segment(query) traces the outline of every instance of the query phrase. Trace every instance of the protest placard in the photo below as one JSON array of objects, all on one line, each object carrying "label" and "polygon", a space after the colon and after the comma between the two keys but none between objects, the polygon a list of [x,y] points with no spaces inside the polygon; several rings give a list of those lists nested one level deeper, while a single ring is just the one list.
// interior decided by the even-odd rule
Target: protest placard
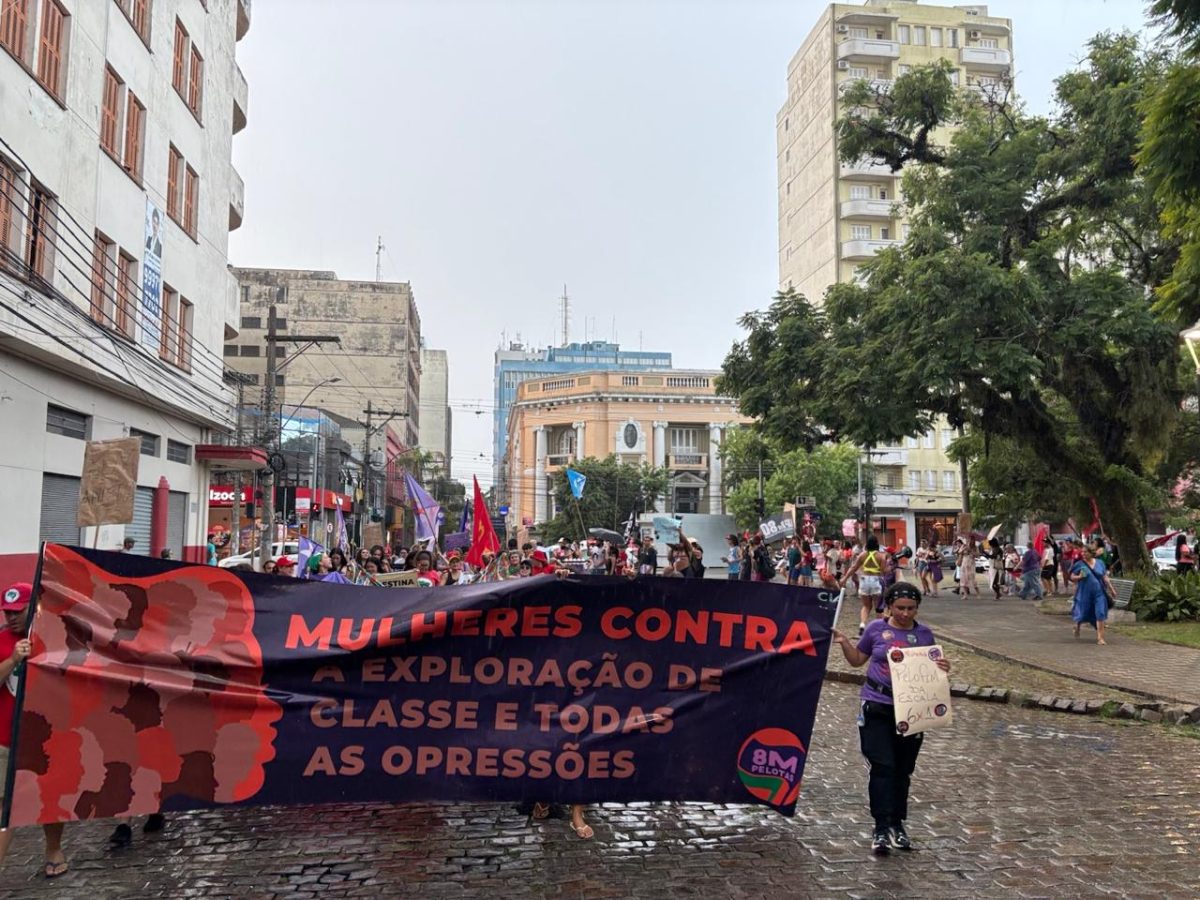
[{"label": "protest placard", "polygon": [[888,651],[888,664],[890,669],[897,731],[902,734],[912,734],[936,727],[944,727],[950,724],[953,718],[948,674],[937,667],[937,661],[943,657],[942,647],[934,646],[895,648]]},{"label": "protest placard", "polygon": [[80,528],[111,524],[127,524],[133,521],[133,510],[141,443],[138,437],[87,442],[81,480],[77,524]]}]

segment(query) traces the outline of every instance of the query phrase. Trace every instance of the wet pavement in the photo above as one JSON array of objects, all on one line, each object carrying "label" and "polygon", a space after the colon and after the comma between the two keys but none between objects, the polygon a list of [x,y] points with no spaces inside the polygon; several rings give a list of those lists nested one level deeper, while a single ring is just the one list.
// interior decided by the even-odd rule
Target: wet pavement
[{"label": "wet pavement", "polygon": [[41,837],[37,830],[19,832],[4,870],[1,896],[14,898],[223,897],[564,897],[568,898],[719,897],[1119,897],[1195,898],[1200,889],[1200,742],[1159,729],[989,704],[958,702],[953,729],[927,738],[914,781],[910,828],[918,851],[880,859],[869,856],[864,770],[854,727],[856,688],[826,684],[797,817],[790,821],[760,807],[663,804],[601,807],[591,813],[597,837],[588,843],[573,836],[562,819],[530,827],[506,805],[427,805],[246,809],[176,815],[163,835],[149,838],[136,831],[132,848],[111,855],[103,850],[111,822],[68,826],[65,840],[73,871],[50,883],[36,873]]}]

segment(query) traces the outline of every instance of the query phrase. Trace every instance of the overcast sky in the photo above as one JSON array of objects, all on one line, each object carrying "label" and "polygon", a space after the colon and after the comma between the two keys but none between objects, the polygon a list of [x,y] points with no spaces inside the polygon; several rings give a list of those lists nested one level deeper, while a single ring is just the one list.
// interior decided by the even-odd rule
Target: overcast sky
[{"label": "overcast sky", "polygon": [[[738,333],[735,320],[743,311],[767,305],[777,284],[777,232],[774,118],[786,94],[786,66],[826,4],[808,0],[254,0],[252,27],[237,52],[250,86],[249,126],[234,139],[234,161],[246,184],[245,222],[230,238],[234,265],[332,269],[342,278],[374,279],[376,236],[384,237],[383,279],[412,282],[427,347],[449,350],[454,477],[490,482],[493,353],[503,335],[541,346],[560,341],[558,299],[566,282],[571,301],[571,340],[616,337],[624,347],[672,351],[678,367],[717,368]],[[989,12],[1014,19],[1017,88],[1035,111],[1047,111],[1053,78],[1077,62],[1086,39],[1100,30],[1144,28],[1143,0],[997,0]]]}]

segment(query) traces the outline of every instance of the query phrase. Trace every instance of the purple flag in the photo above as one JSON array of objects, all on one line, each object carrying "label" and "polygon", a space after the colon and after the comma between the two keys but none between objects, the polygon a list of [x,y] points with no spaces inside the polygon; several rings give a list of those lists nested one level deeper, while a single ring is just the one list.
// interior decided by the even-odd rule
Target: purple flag
[{"label": "purple flag", "polygon": [[441,510],[440,506],[410,474],[405,474],[405,480],[408,497],[416,522],[416,539],[421,540],[436,540],[438,526],[440,522]]},{"label": "purple flag", "polygon": [[445,535],[444,542],[444,547],[447,551],[452,550],[465,548],[470,546],[471,540],[470,532],[464,531]]},{"label": "purple flag", "polygon": [[336,547],[344,553],[349,553],[349,542],[348,533],[344,517],[339,500],[336,510],[336,525],[335,529],[336,537]]}]

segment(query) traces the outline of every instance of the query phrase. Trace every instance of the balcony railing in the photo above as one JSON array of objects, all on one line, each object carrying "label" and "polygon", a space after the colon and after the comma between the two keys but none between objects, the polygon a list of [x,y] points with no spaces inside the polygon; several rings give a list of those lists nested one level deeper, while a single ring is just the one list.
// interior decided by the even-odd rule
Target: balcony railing
[{"label": "balcony railing", "polygon": [[840,210],[843,217],[892,219],[893,215],[893,201],[885,200],[859,199],[852,199],[841,203]]},{"label": "balcony railing", "polygon": [[962,65],[980,69],[1006,69],[1011,66],[1012,56],[1010,50],[995,48],[969,47],[962,47],[960,57]]},{"label": "balcony railing", "polygon": [[235,62],[234,69],[233,92],[233,124],[232,128],[234,135],[244,129],[247,123],[248,97],[248,86],[245,76]]},{"label": "balcony railing", "polygon": [[842,258],[846,260],[861,259],[868,259],[885,249],[899,246],[903,243],[898,240],[878,240],[857,239],[842,242]]},{"label": "balcony railing", "polygon": [[[879,79],[877,78],[868,80],[871,88],[878,94],[885,94],[889,93],[893,85],[893,81],[889,79]],[[847,78],[838,83],[839,92],[844,92],[852,85],[860,81],[868,79],[855,78]]]},{"label": "balcony railing", "polygon": [[230,169],[231,178],[230,183],[229,222],[229,230],[233,231],[241,226],[244,214],[244,193],[245,189],[243,180],[237,170]]},{"label": "balcony railing", "polygon": [[862,38],[852,38],[839,43],[837,57],[842,60],[855,58],[870,59],[898,59],[900,55],[900,44],[894,41]]},{"label": "balcony railing", "polygon": [[908,466],[908,450],[900,448],[897,449],[870,450],[870,455],[871,461],[878,466]]},{"label": "balcony railing", "polygon": [[907,493],[903,491],[893,490],[881,490],[877,489],[875,492],[875,500],[874,504],[876,511],[888,509],[907,509],[909,506],[909,498]]},{"label": "balcony railing", "polygon": [[872,178],[883,177],[890,177],[895,174],[887,164],[866,160],[861,160],[850,163],[842,163],[840,167],[840,176],[846,178],[855,178],[868,177]]},{"label": "balcony railing", "polygon": [[558,469],[572,464],[575,460],[574,454],[549,454],[546,458],[546,464],[548,469]]},{"label": "balcony railing", "polygon": [[688,452],[672,453],[668,455],[667,465],[669,469],[706,469],[708,464],[708,458],[706,454]]}]

